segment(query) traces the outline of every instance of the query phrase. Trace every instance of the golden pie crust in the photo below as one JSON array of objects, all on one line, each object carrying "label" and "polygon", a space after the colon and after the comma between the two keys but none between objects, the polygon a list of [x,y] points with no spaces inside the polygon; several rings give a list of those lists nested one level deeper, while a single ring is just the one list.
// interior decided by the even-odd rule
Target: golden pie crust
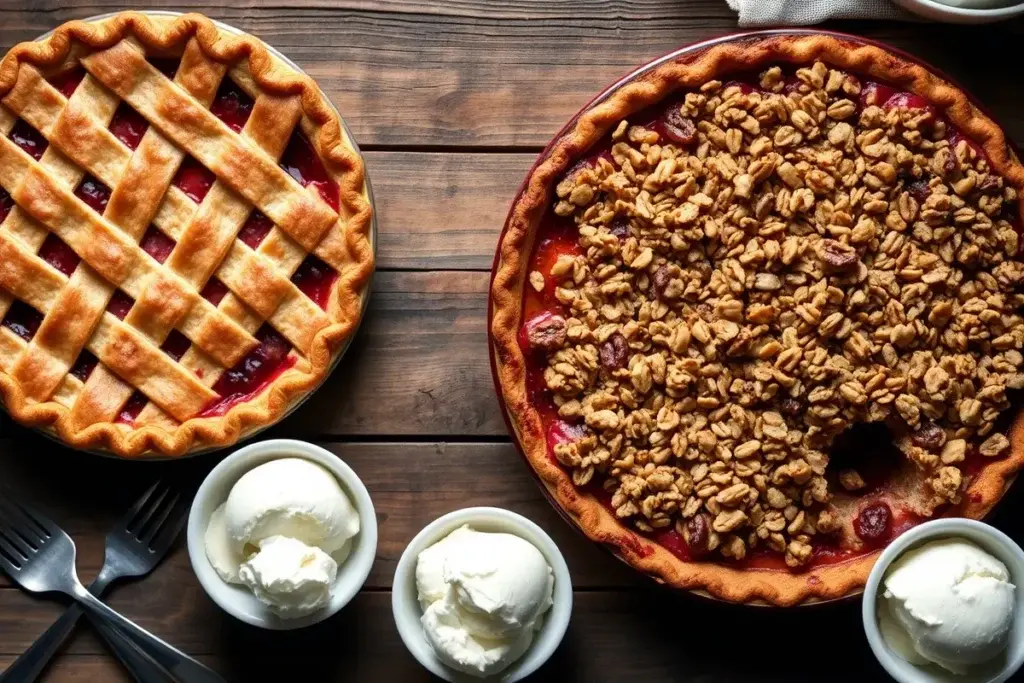
[{"label": "golden pie crust", "polygon": [[[549,458],[543,425],[526,392],[526,362],[516,337],[522,323],[522,303],[538,226],[553,201],[555,185],[586,152],[627,117],[657,103],[676,90],[695,88],[731,73],[751,72],[777,63],[809,66],[815,61],[887,83],[923,97],[986,152],[991,166],[1013,187],[1024,190],[1024,170],[1000,128],[959,89],[918,64],[878,47],[827,34],[744,36],[734,41],[716,44],[652,68],[584,112],[550,147],[530,174],[513,206],[499,245],[490,294],[491,303],[490,326],[492,363],[507,417],[524,454],[551,498],[589,538],[606,545],[623,561],[664,584],[709,595],[729,602],[788,606],[839,598],[860,592],[880,551],[870,552],[841,563],[816,565],[799,573],[768,570],[747,570],[711,562],[683,561],[657,543],[625,526],[593,496],[575,487],[568,471]],[[1018,415],[1009,431],[1010,455],[986,464],[969,485],[960,504],[944,514],[980,519],[991,511],[1024,465],[1024,425]],[[1017,200],[1024,215],[1023,194]]]},{"label": "golden pie crust", "polygon": [[[275,421],[322,382],[361,318],[367,285],[373,272],[372,217],[363,162],[344,130],[337,113],[312,79],[286,64],[255,37],[223,31],[205,16],[155,17],[127,11],[98,21],[65,23],[43,40],[15,46],[0,63],[0,180],[18,204],[0,227],[0,304],[6,313],[13,295],[46,314],[40,331],[28,344],[6,329],[0,329],[0,396],[11,415],[24,424],[43,429],[73,447],[103,450],[119,456],[174,456],[231,443]],[[266,321],[291,343],[292,364],[250,401],[234,405],[222,416],[198,417],[216,395],[210,388],[218,376],[258,345],[253,333]],[[301,130],[341,195],[337,211],[278,167],[276,162],[296,130]],[[233,131],[206,109],[227,77],[254,100],[253,111],[241,134]],[[289,278],[310,253],[338,271],[325,310],[300,292]],[[170,184],[186,152],[215,174],[217,181],[198,207]],[[134,153],[105,130],[120,102],[126,102],[152,124]],[[82,265],[68,278],[34,254],[50,230],[82,257]],[[70,194],[86,172],[104,182],[113,192],[102,218]],[[5,137],[20,117],[52,143],[36,163]],[[151,222],[178,243],[163,266],[141,252],[138,242]],[[235,238],[254,205],[275,224],[255,251]],[[135,388],[151,399],[132,426],[116,422],[113,418]],[[84,65],[86,78],[67,100],[45,79]],[[193,344],[178,363],[156,348],[173,329],[180,329]],[[116,286],[136,299],[123,323],[102,310]],[[93,351],[101,362],[85,383],[67,372],[82,348]],[[173,84],[146,61],[146,56],[182,58]],[[214,273],[230,290],[217,306],[198,295]]]}]

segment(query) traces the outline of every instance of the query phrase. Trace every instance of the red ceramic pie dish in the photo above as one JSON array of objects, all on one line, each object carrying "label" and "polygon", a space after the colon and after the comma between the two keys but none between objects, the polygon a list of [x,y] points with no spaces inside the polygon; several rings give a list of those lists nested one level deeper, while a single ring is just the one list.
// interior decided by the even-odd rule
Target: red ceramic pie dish
[{"label": "red ceramic pie dish", "polygon": [[[566,380],[552,369],[558,359],[585,358],[588,348],[582,342],[570,349],[573,340],[564,341],[565,318],[579,337],[584,317],[579,301],[572,301],[572,283],[542,279],[551,269],[561,270],[563,277],[575,277],[580,291],[589,285],[594,242],[581,241],[578,226],[596,224],[599,237],[614,245],[640,238],[634,247],[655,244],[638,224],[651,225],[646,219],[638,221],[633,204],[628,207],[629,219],[599,215],[614,206],[604,195],[615,195],[611,185],[595,185],[597,193],[583,186],[593,178],[622,185],[624,144],[652,154],[656,166],[658,150],[672,144],[704,159],[714,150],[713,125],[702,119],[696,128],[669,111],[678,105],[693,115],[694,104],[718,96],[713,104],[750,94],[778,103],[770,97],[772,77],[785,81],[778,83],[774,93],[804,103],[827,91],[829,114],[822,111],[820,140],[837,127],[836,121],[862,122],[863,111],[873,105],[880,118],[894,110],[924,111],[941,124],[938,133],[927,127],[936,144],[925,143],[925,157],[946,146],[954,154],[957,149],[1003,180],[1007,208],[996,217],[1018,230],[1022,208],[1016,191],[1024,186],[1024,174],[1013,146],[979,104],[940,72],[903,52],[851,35],[798,29],[736,34],[681,49],[638,69],[603,92],[576,114],[543,151],[514,199],[494,260],[488,309],[490,356],[498,397],[515,443],[553,506],[586,535],[612,551],[620,559],[663,584],[738,603],[795,606],[859,594],[879,550],[895,536],[931,516],[983,517],[990,512],[1012,483],[1024,460],[1024,434],[1016,416],[1016,406],[1005,409],[998,425],[982,428],[980,435],[951,415],[949,423],[926,404],[918,420],[904,397],[892,412],[898,419],[879,415],[852,420],[876,423],[869,429],[837,429],[824,447],[827,472],[819,473],[823,489],[827,480],[831,498],[810,500],[805,493],[808,520],[814,519],[811,509],[830,511],[805,525],[799,490],[787,480],[789,501],[773,513],[766,496],[777,498],[785,487],[770,479],[726,477],[711,496],[725,502],[683,518],[674,507],[668,514],[639,509],[625,491],[636,479],[603,484],[620,465],[581,469],[578,447],[594,436],[598,449],[613,441],[616,418],[591,420],[593,402],[610,400],[593,386],[619,392],[636,365],[643,365],[636,352],[651,353],[643,338],[631,336],[637,325],[609,337],[607,330],[616,326],[601,313],[591,313],[594,385],[553,398]],[[929,173],[909,176],[915,162],[905,161],[901,176],[892,178],[893,201],[900,193],[912,196],[924,211],[936,204],[928,195],[944,192]],[[665,266],[647,268],[646,256],[637,272],[619,279],[650,292],[633,300],[655,307],[664,299]],[[683,476],[673,484],[680,506],[691,492],[690,475],[700,463],[714,464],[714,458],[692,455],[672,472]],[[778,412],[778,400],[765,398],[765,405],[745,408],[758,415],[758,427],[774,427]],[[796,528],[796,536],[775,539],[754,521],[785,512],[783,536]],[[742,166],[748,159],[746,146],[761,133],[753,125],[731,141]],[[701,545],[709,534],[739,553],[709,554]],[[850,244],[852,231],[838,229],[812,244]],[[720,321],[723,308],[694,313],[712,324],[721,322],[728,335],[732,326]],[[650,471],[676,465],[676,456],[647,463]],[[856,86],[825,84],[837,70]],[[761,310],[767,300],[757,291],[744,304]],[[685,421],[694,404],[683,404],[679,398],[673,410]],[[744,517],[750,536],[730,528],[731,519]],[[988,348],[977,356],[983,367],[991,364],[997,353]],[[689,99],[711,80],[723,82],[709,88],[705,99]],[[700,407],[714,421],[726,415],[718,407]],[[862,144],[860,128],[851,133],[849,149]],[[820,61],[823,80],[815,85],[812,64]],[[825,190],[798,181],[792,188],[813,187],[819,203]],[[885,451],[889,457],[865,458],[862,451]],[[620,393],[618,420],[635,418],[622,408]],[[578,398],[588,412],[586,419],[577,405],[564,406]],[[665,399],[655,387],[655,413]],[[740,442],[727,447],[748,454],[758,443],[739,450]],[[790,428],[803,417],[783,415]],[[796,127],[808,136],[809,145],[818,133]],[[781,74],[764,75],[773,66],[782,66]],[[575,258],[576,275],[564,276]],[[768,423],[761,424],[761,411],[769,410]],[[560,337],[554,346],[545,346],[552,336]],[[739,507],[730,499],[746,496]],[[779,155],[795,164],[799,157]],[[800,69],[803,87],[793,75]],[[885,192],[881,184],[865,188]],[[623,119],[636,129],[618,126]],[[967,448],[954,454],[966,438]],[[926,490],[932,501],[921,502]],[[677,418],[661,413],[672,424]],[[734,463],[717,471],[736,469]]]}]

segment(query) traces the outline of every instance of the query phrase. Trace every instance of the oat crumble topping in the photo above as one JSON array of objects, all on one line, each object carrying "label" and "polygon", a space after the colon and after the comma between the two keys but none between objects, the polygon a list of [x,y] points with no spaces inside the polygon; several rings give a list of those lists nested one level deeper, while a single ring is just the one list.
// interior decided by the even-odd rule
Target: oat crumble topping
[{"label": "oat crumble topping", "polygon": [[[780,551],[793,568],[809,561],[815,535],[834,533],[840,525],[825,476],[831,442],[854,422],[886,422],[904,453],[925,473],[934,506],[958,501],[966,481],[959,466],[973,447],[984,457],[998,457],[1010,449],[1006,436],[993,432],[994,421],[1008,405],[1006,390],[1024,387],[1021,319],[1023,264],[1015,259],[1019,236],[1008,219],[1017,197],[972,145],[954,135],[929,107],[858,105],[862,86],[856,77],[818,63],[796,72],[800,87],[786,89],[782,70],[775,66],[760,75],[760,91],[711,81],[665,113],[659,131],[622,121],[613,133],[610,154],[574,171],[557,186],[556,214],[576,221],[582,255],[562,254],[549,273],[532,272],[528,282],[539,291],[551,277],[566,314],[546,314],[526,324],[529,341],[549,353],[543,376],[563,420],[585,422],[589,434],[554,448],[578,487],[597,479],[610,492],[616,515],[644,532],[674,526],[697,556],[711,552],[740,559],[754,546]],[[855,492],[866,484],[852,468],[838,475],[842,488]]]}]

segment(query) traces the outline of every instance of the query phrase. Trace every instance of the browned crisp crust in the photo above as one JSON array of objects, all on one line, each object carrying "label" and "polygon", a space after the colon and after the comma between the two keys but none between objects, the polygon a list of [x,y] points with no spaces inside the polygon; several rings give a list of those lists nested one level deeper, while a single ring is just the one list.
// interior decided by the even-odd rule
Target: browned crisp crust
[{"label": "browned crisp crust", "polygon": [[152,425],[135,428],[107,421],[82,427],[75,423],[68,408],[54,401],[36,403],[28,400],[21,384],[5,372],[0,372],[0,397],[13,418],[27,425],[44,429],[72,447],[104,450],[121,457],[178,456],[196,450],[230,445],[248,434],[281,418],[291,406],[322,383],[345,341],[354,333],[362,315],[366,288],[375,266],[371,238],[372,210],[368,198],[363,161],[346,136],[336,111],[311,78],[296,71],[272,54],[258,38],[223,31],[202,14],[189,14],[178,17],[150,17],[132,11],[93,22],[73,21],[60,26],[44,41],[23,43],[12,48],[0,64],[0,98],[15,88],[22,65],[32,65],[44,73],[59,72],[92,51],[106,49],[129,37],[149,50],[175,52],[193,37],[206,57],[226,65],[241,64],[261,92],[278,96],[301,96],[301,126],[340,191],[340,218],[346,223],[338,238],[329,236],[318,248],[329,250],[343,264],[327,306],[328,325],[317,331],[302,362],[284,371],[255,400],[234,406],[224,416],[192,418],[168,428]]},{"label": "browned crisp crust", "polygon": [[[622,525],[596,498],[575,488],[568,473],[549,457],[541,419],[527,397],[525,360],[517,341],[528,262],[536,235],[536,228],[551,202],[553,187],[568,168],[623,118],[654,104],[676,89],[694,88],[729,73],[749,71],[774,63],[810,64],[815,61],[887,82],[924,97],[968,136],[983,147],[994,169],[1022,193],[1019,204],[1024,215],[1024,170],[1000,127],[973,105],[965,93],[922,66],[876,46],[825,34],[746,36],[655,67],[582,114],[572,128],[554,142],[527,179],[511,210],[499,245],[491,289],[491,316],[492,362],[507,416],[524,454],[552,498],[591,539],[607,545],[623,561],[668,586],[705,593],[730,602],[787,606],[836,599],[857,593],[863,587],[879,552],[873,552],[839,564],[817,566],[800,573],[764,570],[743,570],[719,564],[683,561],[658,544]],[[1010,431],[1011,454],[986,465],[964,493],[962,504],[945,514],[980,519],[992,510],[1024,464],[1024,424],[1018,415]]]}]

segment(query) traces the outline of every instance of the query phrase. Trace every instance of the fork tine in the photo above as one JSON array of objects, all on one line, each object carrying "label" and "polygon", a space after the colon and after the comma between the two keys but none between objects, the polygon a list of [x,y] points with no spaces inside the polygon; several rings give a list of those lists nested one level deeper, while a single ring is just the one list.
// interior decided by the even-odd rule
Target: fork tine
[{"label": "fork tine", "polygon": [[167,516],[156,530],[148,544],[151,551],[158,554],[163,554],[175,541],[187,521],[192,500],[187,496],[181,496],[174,507],[170,509]]},{"label": "fork tine", "polygon": [[161,478],[155,481],[142,495],[133,505],[131,509],[123,515],[119,522],[125,529],[131,529],[135,528],[139,525],[138,518],[148,516],[148,505],[159,495],[159,491],[166,486],[164,479]]},{"label": "fork tine", "polygon": [[20,571],[26,560],[18,553],[8,546],[1,536],[0,539],[0,564],[7,572],[13,576]]},{"label": "fork tine", "polygon": [[16,538],[4,524],[0,528],[0,550],[4,551],[12,560],[25,562],[33,553],[24,549],[18,544],[11,540],[12,536]]},{"label": "fork tine", "polygon": [[45,539],[54,536],[58,536],[62,533],[60,528],[48,517],[37,509],[29,506],[23,502],[11,492],[9,488],[4,487],[0,492],[0,501],[6,500],[6,502],[19,510],[23,516],[28,518],[38,528],[40,537]]},{"label": "fork tine", "polygon": [[0,498],[0,520],[5,518],[6,526],[11,530],[16,531],[18,535],[34,547],[38,547],[45,542],[47,534],[39,529],[10,499],[4,500]]},{"label": "fork tine", "polygon": [[180,494],[169,491],[167,495],[161,501],[161,505],[159,509],[153,511],[152,516],[147,520],[145,525],[138,530],[138,537],[140,541],[148,545],[165,522],[180,498]]}]

